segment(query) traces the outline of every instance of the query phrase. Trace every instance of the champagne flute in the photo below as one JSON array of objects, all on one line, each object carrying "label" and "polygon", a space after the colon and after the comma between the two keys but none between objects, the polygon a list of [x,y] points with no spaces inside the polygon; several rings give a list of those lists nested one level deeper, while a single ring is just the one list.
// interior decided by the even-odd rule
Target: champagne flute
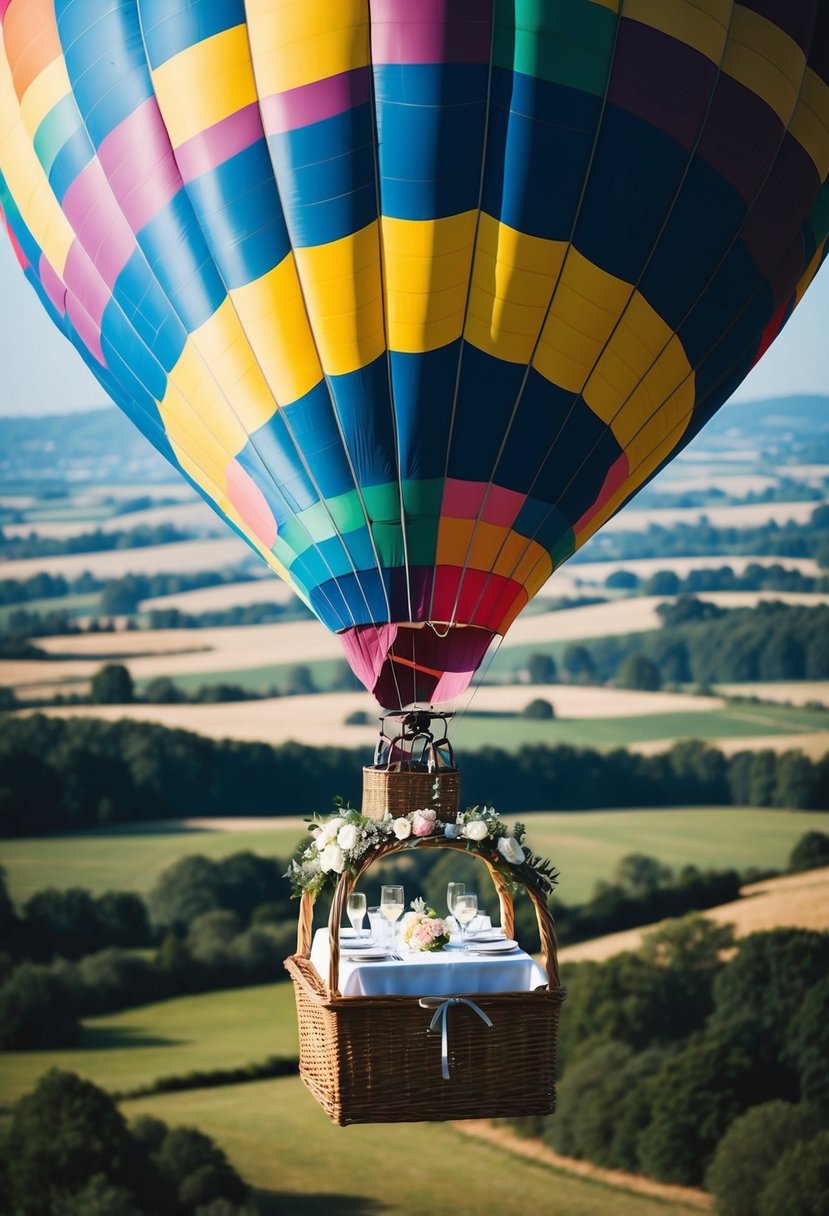
[{"label": "champagne flute", "polygon": [[381,890],[380,911],[388,922],[387,943],[390,949],[393,944],[395,931],[394,925],[403,912],[404,908],[404,890],[402,885],[382,885]]},{"label": "champagne flute", "polygon": [[478,914],[478,899],[476,894],[470,893],[464,893],[456,897],[454,915],[461,925],[462,937],[462,952],[468,952],[466,927]]},{"label": "champagne flute", "polygon": [[347,914],[356,938],[359,939],[362,937],[362,927],[366,912],[366,898],[365,894],[356,892],[349,893],[347,904]]},{"label": "champagne flute", "polygon": [[448,910],[450,915],[454,915],[455,907],[455,901],[456,897],[465,893],[465,884],[462,882],[449,882],[447,886],[447,892],[446,901]]}]

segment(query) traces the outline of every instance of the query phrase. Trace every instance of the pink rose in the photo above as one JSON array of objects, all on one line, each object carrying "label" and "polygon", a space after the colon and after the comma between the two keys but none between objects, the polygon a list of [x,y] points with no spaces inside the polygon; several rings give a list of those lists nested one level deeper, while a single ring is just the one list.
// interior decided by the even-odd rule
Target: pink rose
[{"label": "pink rose", "polygon": [[414,813],[412,824],[412,831],[415,836],[420,837],[424,837],[433,833],[435,826],[436,812],[432,810],[419,810]]}]

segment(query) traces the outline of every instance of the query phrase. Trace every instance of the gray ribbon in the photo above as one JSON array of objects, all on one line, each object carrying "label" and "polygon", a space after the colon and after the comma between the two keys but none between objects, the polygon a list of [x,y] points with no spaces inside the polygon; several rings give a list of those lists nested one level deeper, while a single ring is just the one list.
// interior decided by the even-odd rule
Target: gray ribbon
[{"label": "gray ribbon", "polygon": [[448,1031],[447,1024],[448,1010],[451,1006],[465,1005],[475,1012],[487,1027],[491,1028],[493,1024],[490,1018],[479,1006],[469,999],[455,996],[446,998],[426,996],[420,999],[419,1004],[422,1008],[435,1010],[428,1032],[433,1032],[440,1020],[441,1026],[441,1070],[443,1079],[448,1080],[450,1076],[448,1054]]}]

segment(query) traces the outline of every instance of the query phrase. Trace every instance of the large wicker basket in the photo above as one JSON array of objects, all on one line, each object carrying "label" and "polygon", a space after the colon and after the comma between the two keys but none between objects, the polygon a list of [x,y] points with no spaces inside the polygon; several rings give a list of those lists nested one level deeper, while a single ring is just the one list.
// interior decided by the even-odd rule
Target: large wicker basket
[{"label": "large wicker basket", "polygon": [[[554,1075],[558,1013],[565,994],[560,985],[554,924],[543,896],[528,886],[538,921],[547,985],[528,992],[458,994],[473,1002],[493,1022],[490,1029],[469,1005],[456,1004],[447,1012],[448,1079],[443,1079],[441,1033],[429,1033],[435,1007],[423,1008],[419,995],[342,997],[338,989],[339,927],[354,879],[344,873],[333,897],[329,921],[330,973],[324,980],[310,961],[314,897],[305,892],[300,907],[297,953],[285,961],[295,989],[300,1043],[300,1072],[303,1082],[334,1123],[407,1122],[504,1117],[552,1113],[555,1105]],[[509,937],[514,933],[513,905],[499,873],[485,861],[498,893],[504,930]],[[372,854],[360,870],[361,874],[372,861],[404,847],[391,842]],[[461,843],[425,838],[418,847],[465,848]]]}]

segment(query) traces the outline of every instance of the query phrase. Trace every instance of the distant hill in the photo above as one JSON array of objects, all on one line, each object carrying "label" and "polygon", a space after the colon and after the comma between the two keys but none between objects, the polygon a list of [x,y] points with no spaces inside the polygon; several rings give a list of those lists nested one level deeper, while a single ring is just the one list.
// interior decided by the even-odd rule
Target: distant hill
[{"label": "distant hill", "polygon": [[707,425],[702,433],[706,437],[723,437],[734,431],[744,437],[747,432],[757,436],[757,432],[774,432],[779,439],[779,432],[792,431],[803,433],[829,432],[829,395],[792,395],[752,401],[739,402],[727,404]]},{"label": "distant hill", "polygon": [[[0,418],[0,486],[28,481],[151,482],[175,481],[178,476],[118,408],[110,407],[71,414]],[[713,441],[713,447],[736,443],[777,444],[788,434],[825,444],[829,438],[829,395],[795,395],[726,405],[706,427],[697,442],[701,447]]]},{"label": "distant hill", "polygon": [[113,407],[68,414],[0,418],[0,486],[32,481],[39,482],[156,482],[177,480],[176,473],[121,411]]}]

